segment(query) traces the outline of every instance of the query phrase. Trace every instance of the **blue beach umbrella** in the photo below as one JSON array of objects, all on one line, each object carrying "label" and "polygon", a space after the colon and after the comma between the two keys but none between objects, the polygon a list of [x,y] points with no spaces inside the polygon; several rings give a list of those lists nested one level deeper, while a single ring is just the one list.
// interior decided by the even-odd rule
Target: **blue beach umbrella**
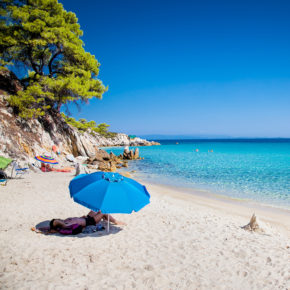
[{"label": "blue beach umbrella", "polygon": [[[83,174],[79,175],[72,180],[69,185],[70,194],[74,201],[94,211],[100,211],[107,214],[118,213],[132,213],[133,211],[137,212],[150,202],[150,195],[145,186],[130,178],[125,177],[117,173],[105,172],[96,172],[91,174]],[[109,230],[109,220],[108,222],[108,232]]]}]

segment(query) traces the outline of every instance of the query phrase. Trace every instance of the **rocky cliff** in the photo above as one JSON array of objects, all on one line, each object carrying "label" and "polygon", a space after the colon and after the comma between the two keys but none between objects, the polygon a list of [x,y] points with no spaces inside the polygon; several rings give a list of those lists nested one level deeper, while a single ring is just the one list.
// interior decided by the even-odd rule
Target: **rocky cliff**
[{"label": "rocky cliff", "polygon": [[29,120],[23,120],[14,114],[13,110],[7,101],[9,94],[21,89],[21,85],[12,73],[6,73],[6,75],[0,75],[0,155],[20,160],[27,160],[37,155],[45,154],[50,156],[53,144],[59,144],[61,150],[64,154],[62,155],[71,154],[74,156],[81,156],[88,157],[92,159],[99,153],[98,147],[109,146],[149,146],[159,144],[154,142],[149,142],[140,138],[136,138],[132,140],[125,134],[118,134],[112,138],[106,138],[98,134],[91,135],[89,131],[81,133],[75,128],[67,124],[59,113],[55,112],[37,119]]}]

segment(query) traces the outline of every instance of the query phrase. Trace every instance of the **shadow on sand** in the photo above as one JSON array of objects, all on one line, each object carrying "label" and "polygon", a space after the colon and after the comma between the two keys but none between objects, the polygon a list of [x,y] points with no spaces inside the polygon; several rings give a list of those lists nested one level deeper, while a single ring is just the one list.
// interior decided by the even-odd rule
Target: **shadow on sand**
[{"label": "shadow on sand", "polygon": [[49,225],[50,220],[46,220],[39,223],[35,226],[36,231],[39,233],[41,233],[47,235],[51,235],[59,237],[74,237],[78,238],[93,237],[98,237],[105,236],[113,234],[117,234],[119,232],[123,229],[115,225],[110,224],[110,230],[108,233],[106,227],[107,226],[107,222],[100,222],[105,229],[100,231],[98,231],[91,233],[82,233],[75,235],[64,235],[57,233],[48,233]]}]

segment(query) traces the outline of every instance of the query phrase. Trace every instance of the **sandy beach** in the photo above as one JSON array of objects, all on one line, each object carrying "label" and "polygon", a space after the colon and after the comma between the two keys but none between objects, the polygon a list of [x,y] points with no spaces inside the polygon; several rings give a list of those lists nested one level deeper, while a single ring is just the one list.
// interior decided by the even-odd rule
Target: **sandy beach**
[{"label": "sandy beach", "polygon": [[[114,215],[119,219],[127,223],[127,227],[111,226],[110,235],[103,231],[85,235],[69,236],[37,234],[30,229],[37,224],[51,219],[85,215],[89,210],[73,202],[69,195],[68,186],[72,173],[31,173],[22,179],[9,180],[7,187],[0,187],[0,267],[0,289],[7,289],[228,289],[290,289],[290,213],[285,210],[275,210],[249,206],[246,202],[241,203],[215,198],[203,197],[201,192],[191,196],[182,189],[165,187],[157,185],[145,184],[151,195],[151,203],[139,212],[128,215]],[[261,222],[264,233],[255,233],[246,231],[240,227],[248,223],[254,211]]]}]

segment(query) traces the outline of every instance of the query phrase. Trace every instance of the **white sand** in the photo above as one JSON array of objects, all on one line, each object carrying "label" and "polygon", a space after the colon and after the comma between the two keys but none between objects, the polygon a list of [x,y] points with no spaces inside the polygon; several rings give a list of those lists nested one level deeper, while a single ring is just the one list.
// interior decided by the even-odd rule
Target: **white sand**
[{"label": "white sand", "polygon": [[[139,212],[131,215],[116,215],[116,217],[126,222],[128,226],[121,228],[113,225],[109,236],[103,231],[91,235],[65,236],[37,234],[29,229],[40,222],[56,217],[63,218],[83,215],[88,212],[85,208],[73,202],[69,197],[68,184],[72,177],[70,173],[32,173],[23,179],[10,181],[6,187],[0,187],[0,289],[187,289],[290,289],[290,250],[289,231],[290,216],[288,211],[271,211],[249,208],[243,205],[183,194],[174,189],[149,185],[147,187],[152,196],[151,203]],[[240,228],[249,221],[254,209],[263,222],[267,222],[264,234],[251,233]]]}]

